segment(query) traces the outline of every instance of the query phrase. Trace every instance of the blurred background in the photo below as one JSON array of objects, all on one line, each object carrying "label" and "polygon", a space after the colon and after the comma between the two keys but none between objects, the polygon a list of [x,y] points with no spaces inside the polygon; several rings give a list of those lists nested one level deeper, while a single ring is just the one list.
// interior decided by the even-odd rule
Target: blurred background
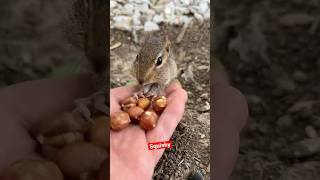
[{"label": "blurred background", "polygon": [[315,0],[305,1],[301,0],[283,1],[276,0],[262,1],[247,0],[243,1],[227,0],[227,1],[214,1],[213,10],[215,19],[211,54],[218,57],[229,73],[232,84],[245,95],[249,104],[250,116],[247,126],[242,134],[240,150],[240,155],[231,179],[238,180],[310,180],[319,179],[320,175],[320,81],[320,60],[319,56],[320,48],[320,16],[319,12],[320,2]]},{"label": "blurred background", "polygon": [[1,0],[0,4],[0,87],[1,87],[24,81],[48,77],[55,77],[78,72],[84,61],[83,53],[74,49],[66,39],[64,34],[62,33],[61,26],[66,16],[67,6],[65,1],[61,0],[50,1],[48,0],[15,0],[9,1]]}]

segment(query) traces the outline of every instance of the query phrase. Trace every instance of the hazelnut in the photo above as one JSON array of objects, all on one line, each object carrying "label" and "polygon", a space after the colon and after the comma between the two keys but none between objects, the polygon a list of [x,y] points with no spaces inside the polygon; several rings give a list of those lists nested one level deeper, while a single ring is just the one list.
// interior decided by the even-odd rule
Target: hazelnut
[{"label": "hazelnut", "polygon": [[157,112],[159,112],[163,110],[166,106],[167,105],[167,101],[165,96],[160,96],[156,97],[153,101],[153,110]]},{"label": "hazelnut", "polygon": [[116,130],[120,130],[124,128],[128,127],[131,121],[128,113],[122,111],[118,111],[120,112],[117,112],[112,115],[111,116],[110,121],[110,125],[111,129]]},{"label": "hazelnut", "polygon": [[105,148],[99,147],[91,143],[87,142],[77,143],[68,145],[59,150],[57,154],[53,160],[59,167],[65,176],[65,179],[82,179],[81,177],[84,173],[91,172],[99,171],[99,167],[102,162],[108,159],[108,155]]},{"label": "hazelnut", "polygon": [[150,100],[147,98],[142,98],[138,99],[138,103],[137,101],[138,106],[145,110],[149,107],[150,103]]},{"label": "hazelnut", "polygon": [[120,102],[121,105],[134,104],[138,103],[137,102],[137,99],[136,98],[131,96],[132,97],[129,97],[125,99]]},{"label": "hazelnut", "polygon": [[132,118],[134,120],[138,120],[141,115],[144,111],[145,110],[140,107],[136,106],[131,108],[128,110],[128,113],[131,119]]},{"label": "hazelnut", "polygon": [[53,136],[49,136],[49,137],[41,135],[37,137],[38,140],[40,144],[43,144],[52,146],[56,146],[60,147],[77,142],[80,142],[84,140],[84,136],[82,133],[78,132],[74,132],[70,131],[72,132],[68,132],[60,134]]},{"label": "hazelnut", "polygon": [[134,103],[130,103],[132,104],[124,104],[120,106],[122,106],[122,110],[126,112],[128,112],[129,109],[136,106],[136,104]]},{"label": "hazelnut", "polygon": [[20,160],[15,162],[7,168],[3,170],[3,171],[0,176],[0,180],[14,180],[12,179],[19,180],[64,180],[63,175],[61,171],[57,165],[53,162],[46,160],[31,159],[28,159],[24,160]]},{"label": "hazelnut", "polygon": [[140,117],[140,125],[143,129],[148,130],[150,130],[156,127],[157,119],[158,119],[158,115],[153,111],[145,111]]}]

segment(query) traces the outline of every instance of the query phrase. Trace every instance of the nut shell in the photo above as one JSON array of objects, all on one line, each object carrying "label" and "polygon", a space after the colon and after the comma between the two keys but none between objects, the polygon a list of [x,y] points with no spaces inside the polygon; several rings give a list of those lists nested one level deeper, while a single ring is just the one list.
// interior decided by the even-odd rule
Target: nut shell
[{"label": "nut shell", "polygon": [[110,121],[110,125],[111,129],[116,130],[120,130],[125,128],[128,127],[131,121],[128,113],[126,112],[121,111],[117,112],[112,115],[111,116]]},{"label": "nut shell", "polygon": [[165,96],[159,96],[155,98],[153,102],[153,110],[157,112],[161,112],[167,105],[167,100]]},{"label": "nut shell", "polygon": [[94,172],[99,170],[101,165],[103,161],[105,161],[108,157],[106,150],[102,148],[86,142],[82,142],[80,143],[72,144],[66,146],[58,152],[55,158],[55,162],[57,163],[61,170],[66,176],[67,178],[65,179],[80,179],[81,176],[89,172]]},{"label": "nut shell", "polygon": [[141,108],[141,107],[135,106],[137,107],[133,107],[129,109],[128,113],[131,119],[134,120],[138,120],[140,116],[144,113],[144,109]]},{"label": "nut shell", "polygon": [[158,115],[153,111],[145,111],[140,117],[140,126],[145,130],[151,130],[156,127],[156,124],[158,119]]},{"label": "nut shell", "polygon": [[137,105],[141,108],[145,110],[149,108],[148,107],[150,106],[150,100],[147,98],[139,98],[137,102]]}]

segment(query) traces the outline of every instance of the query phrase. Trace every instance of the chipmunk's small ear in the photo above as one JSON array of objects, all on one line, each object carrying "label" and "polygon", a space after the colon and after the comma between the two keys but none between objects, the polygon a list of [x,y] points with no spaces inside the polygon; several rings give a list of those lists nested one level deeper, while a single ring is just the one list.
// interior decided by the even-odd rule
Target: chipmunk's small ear
[{"label": "chipmunk's small ear", "polygon": [[169,52],[170,52],[171,45],[171,41],[169,40],[168,36],[166,36],[165,45],[166,46],[164,46],[166,51]]}]

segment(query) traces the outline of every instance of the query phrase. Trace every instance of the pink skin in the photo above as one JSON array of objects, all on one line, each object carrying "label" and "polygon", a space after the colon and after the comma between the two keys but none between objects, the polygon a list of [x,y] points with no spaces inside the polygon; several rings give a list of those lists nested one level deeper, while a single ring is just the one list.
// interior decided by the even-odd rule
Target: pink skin
[{"label": "pink skin", "polygon": [[40,123],[49,122],[55,116],[61,112],[67,111],[71,111],[73,107],[73,101],[78,98],[87,96],[93,92],[91,81],[91,78],[87,75],[78,75],[64,78],[46,79],[26,82],[10,86],[0,89],[0,115],[0,147],[0,173],[11,164],[18,160],[31,158],[39,159],[43,158],[36,152],[37,143],[33,135],[37,133],[37,129]]},{"label": "pink skin", "polygon": [[[137,125],[131,125],[127,128],[117,132],[113,131],[110,132],[110,161],[111,165],[110,174],[111,179],[133,179],[150,180],[152,176],[155,167],[165,149],[148,151],[148,142],[152,142],[165,141],[169,140],[182,117],[184,112],[185,104],[187,100],[187,94],[185,90],[183,90],[179,84],[176,83],[169,86],[166,90],[166,95],[168,99],[168,104],[166,108],[159,118],[156,128],[150,131],[146,132]],[[119,102],[125,98],[130,96],[136,90],[132,87],[119,87],[111,90],[110,98],[111,110],[111,114],[120,110]]]},{"label": "pink skin", "polygon": [[211,148],[211,153],[212,161],[211,172],[214,172],[212,178],[222,180],[228,180],[231,174],[237,159],[240,141],[240,133],[242,129],[245,125],[247,121],[248,117],[248,106],[245,98],[238,90],[231,86],[230,86],[224,73],[218,70],[214,72],[213,81],[214,83],[211,84],[211,89],[214,89],[212,98],[214,108],[211,112],[211,117],[214,117],[211,120],[211,130],[213,133],[213,138],[211,134],[211,144],[213,145]]},{"label": "pink skin", "polygon": [[[93,93],[93,84],[88,74],[84,74],[62,78],[48,79],[26,82],[10,86],[0,89],[0,111],[1,115],[0,120],[0,174],[4,169],[17,160],[33,158],[38,159],[42,158],[36,151],[37,144],[32,135],[37,133],[37,129],[40,123],[44,123],[48,122],[57,114],[66,111],[71,111],[74,106],[73,101],[78,98],[87,97]],[[148,151],[147,146],[147,142],[169,140],[175,128],[181,119],[187,97],[186,93],[179,85],[175,84],[168,88],[166,92],[168,97],[168,106],[160,118],[157,127],[153,130],[146,133],[138,126],[132,126],[127,128],[120,132],[111,132],[110,137],[111,179],[128,179],[132,178],[145,179],[151,179],[154,168],[163,153],[163,150]],[[239,135],[241,130],[245,124],[248,116],[248,111],[246,102],[242,94],[228,84],[225,77],[220,72],[215,72],[214,80],[212,84],[213,102],[215,105],[212,111],[211,131],[213,131],[212,144],[212,159],[211,172],[214,172],[214,179],[224,180],[228,178],[233,168],[237,158],[239,145]],[[111,112],[119,110],[119,101],[129,96],[134,92],[133,88],[127,87],[112,89],[110,96]],[[100,171],[106,171],[105,167]]]},{"label": "pink skin", "polygon": [[[71,111],[74,107],[73,101],[78,98],[87,97],[93,93],[93,85],[89,75],[85,74],[63,78],[48,79],[26,82],[0,89],[0,109],[1,113],[0,126],[0,141],[1,145],[0,152],[0,173],[11,164],[18,160],[25,159],[41,159],[42,157],[36,151],[37,143],[32,135],[37,134],[38,125],[48,122],[59,113],[67,111]],[[111,132],[110,148],[111,168],[110,167],[111,175],[117,177],[111,179],[127,179],[128,176],[135,177],[142,177],[138,179],[149,179],[152,175],[154,168],[164,151],[164,150],[149,151],[147,148],[147,142],[163,140],[168,140],[182,117],[187,97],[186,93],[179,85],[175,84],[167,88],[168,106],[159,119],[157,128],[146,133],[138,126],[132,126],[120,132]],[[120,110],[119,101],[128,96],[133,92],[133,88],[126,87],[122,87],[111,90],[111,113]],[[115,172],[120,169],[122,172]],[[106,169],[101,170],[106,172]],[[170,119],[170,121],[165,120]]]}]

